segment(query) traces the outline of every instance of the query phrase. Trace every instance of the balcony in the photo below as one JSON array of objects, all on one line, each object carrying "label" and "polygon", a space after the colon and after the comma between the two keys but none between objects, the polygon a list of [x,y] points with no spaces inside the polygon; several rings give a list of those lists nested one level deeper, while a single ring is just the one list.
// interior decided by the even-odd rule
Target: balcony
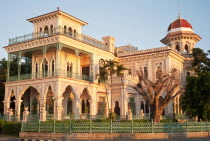
[{"label": "balcony", "polygon": [[17,44],[34,40],[38,39],[52,36],[57,35],[64,35],[66,36],[82,42],[87,44],[98,48],[104,50],[108,51],[108,49],[104,43],[100,41],[83,34],[74,33],[67,30],[61,27],[57,27],[44,33],[40,32],[34,32],[30,34],[26,34],[22,36],[18,36],[14,38],[10,38],[9,41],[9,45],[13,45]]},{"label": "balcony", "polygon": [[54,70],[56,71],[51,71],[32,73],[24,74],[20,74],[20,76],[16,75],[12,76],[9,76],[8,80],[7,78],[7,82],[17,81],[24,80],[32,79],[41,78],[51,77],[58,76],[69,78],[77,79],[82,80],[88,81],[92,82],[93,80],[92,76],[82,75],[81,73],[81,75],[77,73],[69,72],[65,70]]}]

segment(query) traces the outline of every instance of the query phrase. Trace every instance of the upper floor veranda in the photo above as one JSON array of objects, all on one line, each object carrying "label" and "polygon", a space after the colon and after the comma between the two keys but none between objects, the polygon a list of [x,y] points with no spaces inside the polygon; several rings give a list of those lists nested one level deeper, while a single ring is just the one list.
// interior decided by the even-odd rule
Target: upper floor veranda
[{"label": "upper floor veranda", "polygon": [[[4,47],[8,54],[8,64],[7,81],[16,81],[30,79],[34,79],[46,77],[53,77],[57,76],[70,77],[76,79],[80,79],[88,81],[94,81],[94,76],[99,73],[99,61],[101,58],[106,59],[110,59],[114,58],[114,52],[115,46],[114,44],[115,38],[110,36],[103,37],[103,41],[100,41],[85,35],[81,31],[83,26],[87,24],[87,23],[59,10],[39,16],[27,20],[32,23],[33,23],[34,27],[33,33],[24,35],[9,39],[9,45]],[[27,66],[24,66],[25,63],[28,63]],[[11,66],[12,63],[17,65]],[[16,63],[12,62],[16,60]],[[16,66],[13,68],[11,67]]]}]

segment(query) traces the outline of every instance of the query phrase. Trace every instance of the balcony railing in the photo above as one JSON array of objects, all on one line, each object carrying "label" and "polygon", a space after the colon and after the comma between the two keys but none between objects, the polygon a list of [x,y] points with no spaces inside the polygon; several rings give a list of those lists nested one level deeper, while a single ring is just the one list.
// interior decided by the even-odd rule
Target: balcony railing
[{"label": "balcony railing", "polygon": [[57,27],[53,29],[48,31],[42,32],[34,32],[30,34],[26,34],[22,36],[18,36],[14,38],[10,38],[9,41],[9,45],[12,45],[29,41],[46,37],[49,37],[55,35],[61,34],[69,37],[80,41],[90,45],[104,50],[108,50],[108,49],[104,43],[100,41],[83,34],[74,33],[65,29],[61,27]]},{"label": "balcony railing", "polygon": [[56,70],[52,71],[49,71],[37,72],[25,74],[21,74],[20,76],[17,75],[13,76],[9,76],[8,81],[9,82],[14,81],[25,80],[29,79],[42,78],[55,76],[59,76],[71,78],[82,80],[89,81],[93,82],[91,81],[93,81],[92,76],[89,76],[81,74],[70,72],[63,70]]}]

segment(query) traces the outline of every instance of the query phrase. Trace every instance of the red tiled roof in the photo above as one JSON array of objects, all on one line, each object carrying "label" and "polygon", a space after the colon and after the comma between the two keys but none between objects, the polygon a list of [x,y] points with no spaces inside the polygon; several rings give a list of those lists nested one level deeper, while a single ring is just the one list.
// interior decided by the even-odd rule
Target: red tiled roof
[{"label": "red tiled roof", "polygon": [[171,23],[168,28],[168,31],[175,28],[184,27],[193,29],[191,24],[186,20],[184,19],[178,18],[178,19]]}]

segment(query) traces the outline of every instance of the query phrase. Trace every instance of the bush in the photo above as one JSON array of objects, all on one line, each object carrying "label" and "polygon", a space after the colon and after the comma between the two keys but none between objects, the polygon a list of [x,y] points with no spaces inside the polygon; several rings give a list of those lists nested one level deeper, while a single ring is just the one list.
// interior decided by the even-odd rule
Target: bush
[{"label": "bush", "polygon": [[18,135],[21,130],[21,123],[19,122],[12,122],[6,121],[2,121],[0,122],[1,126],[2,133],[6,134],[15,135],[13,134]]},{"label": "bush", "polygon": [[5,124],[5,121],[4,120],[0,120],[0,133],[2,133],[2,130]]}]

